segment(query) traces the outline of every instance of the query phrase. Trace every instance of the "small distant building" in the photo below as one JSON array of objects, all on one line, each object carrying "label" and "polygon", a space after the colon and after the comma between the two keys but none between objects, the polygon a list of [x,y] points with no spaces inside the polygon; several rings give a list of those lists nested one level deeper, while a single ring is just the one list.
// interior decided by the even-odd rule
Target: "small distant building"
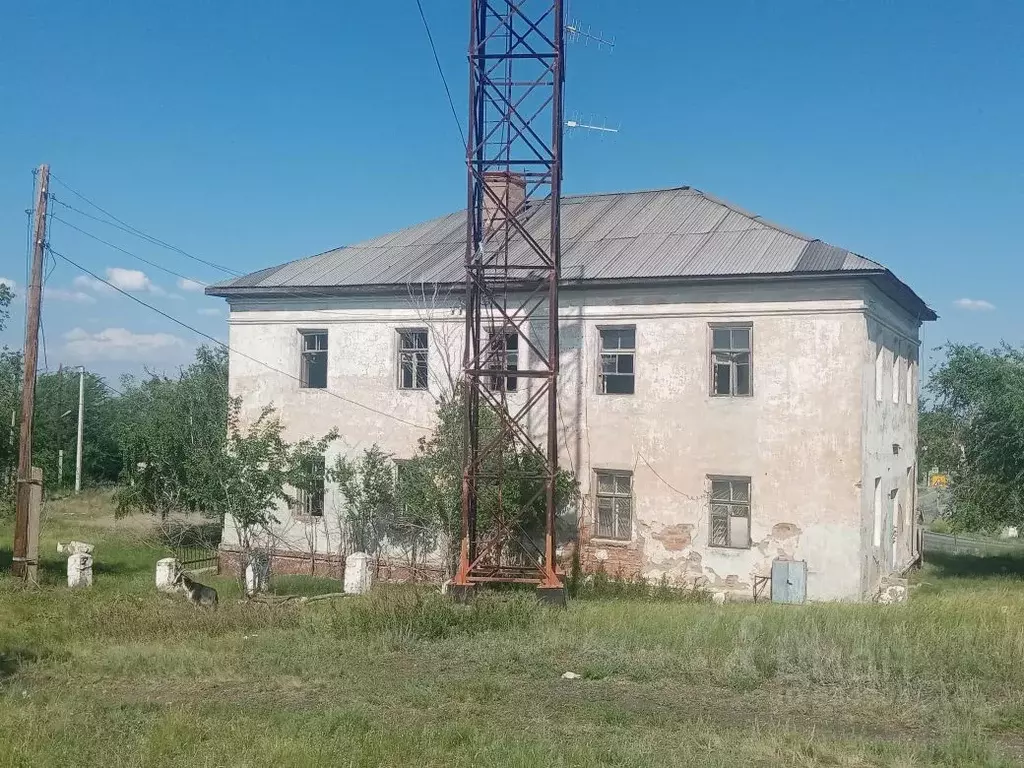
[{"label": "small distant building", "polygon": [[[581,485],[578,540],[585,568],[693,583],[746,598],[777,557],[806,561],[808,600],[871,599],[885,576],[904,570],[916,557],[915,514],[920,327],[936,314],[887,268],[867,258],[777,225],[691,187],[672,189],[565,197],[562,206],[561,375],[559,389],[561,463],[574,470]],[[456,376],[461,362],[465,214],[458,212],[402,230],[208,287],[230,305],[230,389],[251,417],[271,403],[278,409],[290,440],[317,436],[336,426],[342,437],[331,450],[357,453],[375,442],[399,460],[412,456],[434,413],[436,394]],[[342,498],[329,487],[281,513],[279,570],[335,569],[345,554]],[[529,398],[530,380],[522,377],[506,393],[512,408]],[[522,369],[531,367],[527,343],[517,337],[506,340]],[[533,320],[525,333],[544,340],[545,327]],[[232,558],[230,529],[225,532],[225,557]]]}]

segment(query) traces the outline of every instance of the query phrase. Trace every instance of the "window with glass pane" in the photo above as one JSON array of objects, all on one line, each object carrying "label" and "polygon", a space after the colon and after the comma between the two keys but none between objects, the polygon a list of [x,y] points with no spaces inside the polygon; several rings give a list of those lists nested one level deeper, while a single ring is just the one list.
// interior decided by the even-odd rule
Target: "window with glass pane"
[{"label": "window with glass pane", "polygon": [[718,326],[712,328],[712,386],[711,395],[716,396],[749,396],[751,392],[751,326],[730,327]]},{"label": "window with glass pane", "polygon": [[596,471],[596,536],[600,538],[629,540],[632,535],[632,505],[631,472],[618,472]]},{"label": "window with glass pane", "polygon": [[404,389],[415,389],[420,390],[427,389],[428,383],[428,335],[426,330],[400,330],[399,335],[398,387]]},{"label": "window with glass pane", "polygon": [[[491,331],[488,340],[488,352],[486,360],[486,369],[497,371],[518,371],[518,333],[514,331]],[[512,392],[517,391],[518,377],[509,375],[493,375],[488,378],[488,385],[491,390]]]},{"label": "window with glass pane", "polygon": [[328,338],[326,331],[309,331],[301,333],[302,344],[300,380],[302,388],[327,388],[327,360]]},{"label": "window with glass pane", "polygon": [[750,548],[750,478],[711,478],[710,521],[710,545],[719,547]]},{"label": "window with glass pane", "polygon": [[634,394],[635,328],[606,328],[600,330],[600,341],[601,347],[600,356],[599,391],[604,394]]},{"label": "window with glass pane", "polygon": [[302,476],[300,486],[296,488],[293,510],[299,514],[311,517],[322,517],[324,513],[325,497],[325,461],[323,457],[311,457],[301,463]]}]

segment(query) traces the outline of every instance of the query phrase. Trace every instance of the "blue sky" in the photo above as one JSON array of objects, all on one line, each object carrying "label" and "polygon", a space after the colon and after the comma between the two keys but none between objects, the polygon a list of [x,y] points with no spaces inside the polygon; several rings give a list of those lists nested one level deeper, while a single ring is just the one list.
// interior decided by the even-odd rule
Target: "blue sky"
[{"label": "blue sky", "polygon": [[[692,2],[573,0],[571,14],[618,39],[613,55],[576,45],[569,49],[566,111],[603,117],[623,128],[613,140],[576,137],[566,143],[565,191],[592,192],[690,184],[795,229],[882,261],[942,315],[924,331],[928,348],[946,340],[1021,343],[1024,315],[1015,293],[1024,276],[1024,258],[1018,233],[1024,207],[1024,54],[1020,45],[1024,3],[857,0]],[[246,272],[389,231],[461,207],[465,180],[458,135],[413,0],[388,3],[223,2],[213,3],[15,3],[3,0],[0,61],[0,276],[24,287],[26,218],[33,167],[46,160],[59,178],[126,221],[205,259]],[[63,263],[50,274],[44,313],[48,364],[88,362],[109,375],[143,366],[163,368],[188,360],[195,337],[119,295],[103,295]],[[143,298],[215,336],[225,336],[224,302],[176,286],[176,279],[53,222],[50,244],[95,271],[140,270],[110,274]],[[422,0],[461,116],[465,99],[466,2]],[[139,255],[200,281],[216,280],[220,273],[56,207],[58,215]],[[3,340],[20,344],[21,306]],[[54,183],[56,197],[87,210],[69,191]]]}]

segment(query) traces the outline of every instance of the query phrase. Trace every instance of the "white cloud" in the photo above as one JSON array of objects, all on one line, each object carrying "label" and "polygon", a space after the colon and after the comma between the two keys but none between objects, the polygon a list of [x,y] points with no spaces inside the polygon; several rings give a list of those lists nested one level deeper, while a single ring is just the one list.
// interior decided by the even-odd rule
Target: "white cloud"
[{"label": "white cloud", "polygon": [[5,286],[11,290],[15,290],[16,286],[16,282],[12,279],[5,277],[0,277],[0,285]]},{"label": "white cloud", "polygon": [[45,286],[43,296],[44,301],[49,300],[87,304],[92,304],[96,302],[95,297],[83,291],[65,289]]},{"label": "white cloud", "polygon": [[107,280],[116,287],[126,292],[140,292],[163,293],[162,289],[155,285],[145,273],[139,270],[111,267],[106,270]]},{"label": "white cloud", "polygon": [[94,333],[90,333],[81,328],[75,328],[64,335],[65,349],[68,355],[80,360],[130,361],[135,362],[166,360],[169,353],[186,350],[190,348],[183,339],[168,333],[137,334],[124,328],[110,328]]},{"label": "white cloud", "polygon": [[208,308],[202,308],[197,310],[198,314],[206,316],[219,316],[222,314],[221,309],[213,307]]},{"label": "white cloud", "polygon": [[111,293],[112,289],[107,285],[101,281],[87,275],[79,275],[74,278],[73,283],[74,287],[84,290],[91,290],[100,293]]},{"label": "white cloud", "polygon": [[179,289],[191,292],[201,292],[205,289],[206,284],[198,281],[186,278],[180,278],[177,282]]},{"label": "white cloud", "polygon": [[969,311],[988,311],[995,310],[995,305],[988,301],[980,299],[961,298],[954,301],[956,306]]},{"label": "white cloud", "polygon": [[166,291],[154,283],[144,271],[117,267],[110,267],[105,270],[107,284],[89,275],[77,275],[73,282],[74,286],[80,289],[94,291],[100,293],[110,293],[113,289],[109,286],[131,293],[151,293],[157,295],[166,295]]}]

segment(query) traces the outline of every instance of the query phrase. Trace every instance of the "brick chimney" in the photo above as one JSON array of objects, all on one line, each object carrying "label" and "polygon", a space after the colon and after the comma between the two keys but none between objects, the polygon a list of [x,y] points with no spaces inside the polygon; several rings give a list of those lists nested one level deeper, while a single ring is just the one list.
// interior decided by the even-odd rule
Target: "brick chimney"
[{"label": "brick chimney", "polygon": [[490,191],[513,214],[519,211],[524,204],[526,183],[522,175],[507,171],[493,171],[484,173],[484,184],[486,189],[483,195],[484,227],[487,234],[504,228],[506,216],[486,190]]}]

